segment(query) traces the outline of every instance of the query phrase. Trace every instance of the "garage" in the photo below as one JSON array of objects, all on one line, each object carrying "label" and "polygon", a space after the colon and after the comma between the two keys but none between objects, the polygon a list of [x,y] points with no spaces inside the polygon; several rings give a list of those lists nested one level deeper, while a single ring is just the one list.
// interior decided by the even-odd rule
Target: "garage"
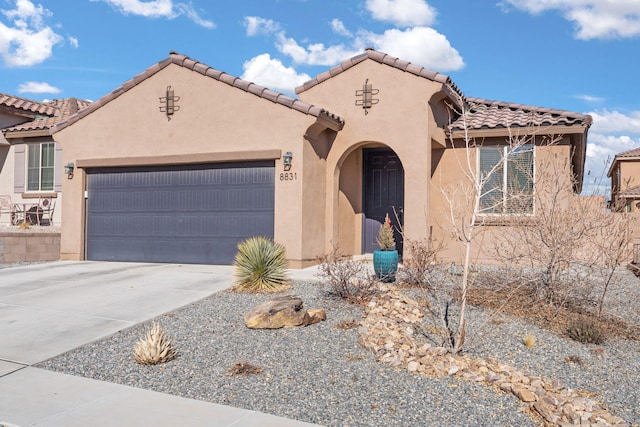
[{"label": "garage", "polygon": [[248,237],[259,236],[274,237],[274,161],[259,161],[194,165],[97,168],[87,168],[86,219],[86,258],[90,260],[176,263],[232,264],[238,243]]}]

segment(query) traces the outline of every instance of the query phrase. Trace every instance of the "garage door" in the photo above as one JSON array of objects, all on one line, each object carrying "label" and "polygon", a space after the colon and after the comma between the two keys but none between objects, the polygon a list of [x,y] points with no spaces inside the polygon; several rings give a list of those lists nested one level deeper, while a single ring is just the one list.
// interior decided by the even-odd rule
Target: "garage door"
[{"label": "garage door", "polygon": [[274,219],[274,161],[161,167],[99,168],[87,170],[87,214],[86,247],[87,260],[188,263],[232,264],[238,242],[252,236],[273,237]]}]

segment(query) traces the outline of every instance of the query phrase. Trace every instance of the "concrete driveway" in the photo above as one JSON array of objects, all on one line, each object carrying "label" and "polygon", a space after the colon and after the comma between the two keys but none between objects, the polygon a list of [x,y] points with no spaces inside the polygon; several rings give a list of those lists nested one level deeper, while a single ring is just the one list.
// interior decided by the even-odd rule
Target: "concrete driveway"
[{"label": "concrete driveway", "polygon": [[0,348],[0,360],[26,365],[32,365],[92,341],[100,339],[123,329],[206,297],[218,291],[228,288],[232,283],[232,270],[229,266],[88,262],[57,262],[10,268],[0,270],[0,334],[2,341]]},{"label": "concrete driveway", "polygon": [[52,372],[32,367],[32,365],[191,303],[227,288],[232,284],[232,267],[228,266],[85,262],[57,262],[0,269],[0,426],[106,426],[124,425],[149,426],[176,425],[207,426],[304,426],[309,424],[261,413],[178,397],[145,390]]}]

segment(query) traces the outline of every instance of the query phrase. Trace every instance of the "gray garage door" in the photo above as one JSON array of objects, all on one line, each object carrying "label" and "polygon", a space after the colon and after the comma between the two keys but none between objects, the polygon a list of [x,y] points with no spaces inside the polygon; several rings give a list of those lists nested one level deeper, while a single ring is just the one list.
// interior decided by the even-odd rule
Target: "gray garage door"
[{"label": "gray garage door", "polygon": [[109,168],[87,169],[88,179],[86,250],[88,260],[190,263],[232,264],[238,242],[250,236],[273,236],[274,218],[274,161],[161,167]]}]

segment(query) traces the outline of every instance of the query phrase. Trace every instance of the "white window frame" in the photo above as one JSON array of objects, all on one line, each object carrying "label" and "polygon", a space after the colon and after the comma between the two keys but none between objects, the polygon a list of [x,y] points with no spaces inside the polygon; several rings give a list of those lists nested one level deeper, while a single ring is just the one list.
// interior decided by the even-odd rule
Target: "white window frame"
[{"label": "white window frame", "polygon": [[[39,143],[27,143],[25,159],[25,193],[32,193],[55,192],[55,159],[56,153],[55,142],[43,142]],[[45,169],[50,171],[51,177],[50,187],[43,188],[44,174]],[[51,149],[51,165],[43,165],[43,159],[46,159],[45,152],[45,148]],[[37,167],[31,167],[32,150],[37,150]],[[37,171],[37,187],[30,185],[35,182],[30,179],[30,173]]]},{"label": "white window frame", "polygon": [[[501,144],[482,147],[478,147],[477,154],[477,180],[483,180],[482,173],[482,149],[502,150],[501,158],[502,166],[502,183],[500,187],[502,194],[502,201],[493,205],[484,207],[482,199],[485,194],[481,194],[481,196],[478,214],[484,216],[497,216],[534,215],[535,205],[535,184],[534,186],[536,169],[536,154],[535,145],[531,144],[525,144],[519,147],[515,148],[508,145]],[[506,207],[509,197],[508,191],[509,175],[509,156],[522,152],[531,152],[531,165],[532,169],[531,184],[531,209],[525,212],[521,211],[508,211]],[[479,190],[484,193],[486,191],[484,186]],[[502,209],[497,208],[502,205]]]}]

